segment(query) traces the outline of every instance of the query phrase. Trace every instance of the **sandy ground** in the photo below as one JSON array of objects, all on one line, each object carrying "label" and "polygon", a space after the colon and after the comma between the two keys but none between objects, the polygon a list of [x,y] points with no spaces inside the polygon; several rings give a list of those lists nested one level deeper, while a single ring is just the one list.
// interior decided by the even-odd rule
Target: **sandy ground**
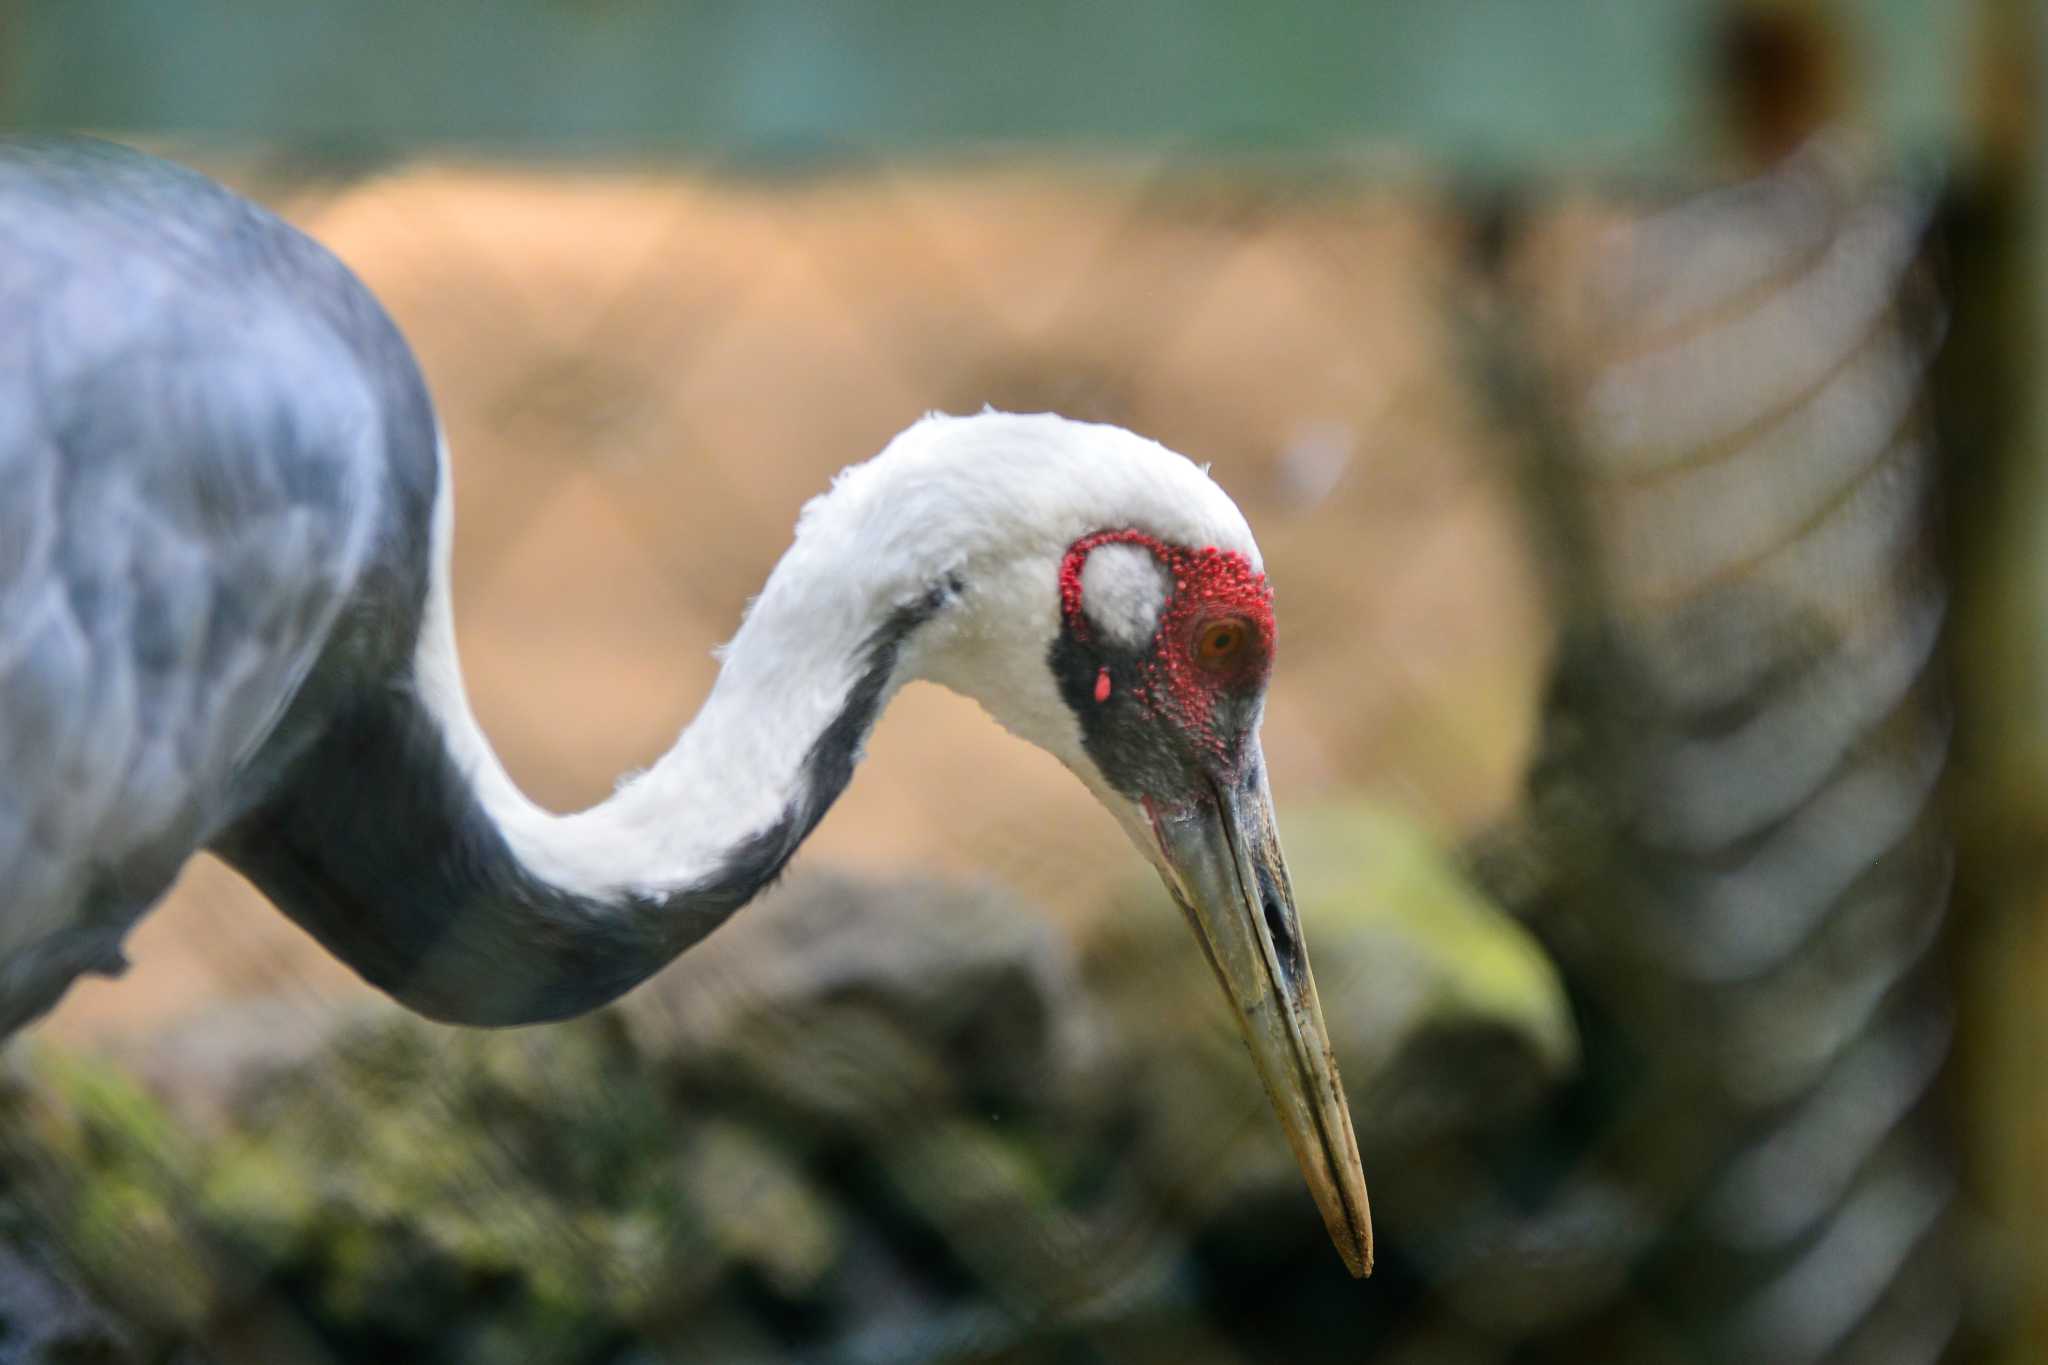
[{"label": "sandy ground", "polygon": [[[925,410],[1048,409],[1125,423],[1212,465],[1258,529],[1279,598],[1283,644],[1265,741],[1282,807],[1364,788],[1399,802],[1451,838],[1509,802],[1529,743],[1535,684],[1549,643],[1496,438],[1477,422],[1445,329],[1453,236],[1423,194],[1167,173],[1161,166],[995,163],[772,182],[694,176],[416,166],[337,189],[226,171],[332,247],[378,291],[418,349],[458,460],[457,597],[462,649],[481,716],[515,776],[544,804],[577,808],[665,749],[713,679],[711,654],[782,549],[802,502]],[[885,715],[854,784],[806,849],[808,862],[994,877],[1064,915],[1087,913],[1106,884],[1138,867],[1112,823],[1057,764],[998,730],[967,700],[916,686]],[[368,991],[220,866],[203,857],[133,937],[127,978],[81,984],[44,1028],[75,1042],[133,1029],[209,1000],[278,991],[324,1006]]]}]

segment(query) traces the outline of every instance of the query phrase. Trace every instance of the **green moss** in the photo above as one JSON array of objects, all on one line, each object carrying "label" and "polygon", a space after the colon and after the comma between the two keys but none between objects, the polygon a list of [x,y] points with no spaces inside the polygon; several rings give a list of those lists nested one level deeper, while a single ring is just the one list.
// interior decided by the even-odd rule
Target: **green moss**
[{"label": "green moss", "polygon": [[7,1095],[5,1123],[9,1184],[35,1211],[41,1232],[88,1281],[113,1286],[120,1310],[154,1327],[189,1327],[203,1320],[212,1305],[211,1247],[188,1216],[196,1153],[168,1113],[140,1086],[110,1065],[28,1042],[19,1049],[17,1086]]},{"label": "green moss", "polygon": [[709,1231],[722,1256],[751,1267],[785,1298],[799,1299],[813,1292],[835,1263],[844,1243],[839,1221],[830,1202],[758,1132],[727,1122],[705,1123],[692,1144],[684,1176],[685,1186],[695,1193]]},{"label": "green moss", "polygon": [[1289,812],[1280,825],[1312,959],[1324,938],[1339,942],[1361,931],[1393,935],[1412,945],[1430,968],[1429,1012],[1436,1016],[1494,1020],[1526,1040],[1547,1069],[1562,1072],[1576,1061],[1577,1045],[1560,979],[1540,947],[1521,926],[1492,905],[1420,826],[1385,806],[1361,802]]}]

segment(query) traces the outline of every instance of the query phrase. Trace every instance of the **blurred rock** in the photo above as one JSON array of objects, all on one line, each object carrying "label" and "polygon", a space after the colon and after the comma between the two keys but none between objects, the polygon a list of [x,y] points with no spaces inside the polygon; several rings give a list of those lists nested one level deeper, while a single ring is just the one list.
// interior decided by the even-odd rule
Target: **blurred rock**
[{"label": "blurred rock", "polygon": [[[1531,937],[1495,910],[1420,829],[1381,806],[1359,805],[1287,815],[1283,835],[1312,969],[1366,1151],[1397,1151],[1509,1118],[1571,1068],[1577,1047],[1557,979]],[[1114,1034],[1129,1059],[1141,1060],[1139,1084],[1159,1094],[1148,1108],[1170,1122],[1190,1097],[1183,1085],[1194,1082],[1202,1099],[1264,1115],[1266,1103],[1225,1002],[1184,923],[1151,883],[1144,883],[1112,914],[1099,919],[1086,956],[1090,984],[1112,1015]],[[1276,1127],[1267,1146],[1292,1165]],[[1187,1068],[1187,1075],[1162,1080],[1161,1068]]]},{"label": "blurred rock", "polygon": [[107,1310],[93,1303],[67,1276],[23,1240],[14,1209],[1,1216],[11,1225],[0,1248],[0,1365],[40,1365],[45,1362],[93,1360],[115,1362],[143,1359],[127,1329]]},{"label": "blurred rock", "polygon": [[[1232,1359],[1213,1337],[1209,1245],[1247,1246],[1233,1229],[1249,1213],[1272,1255],[1315,1263],[1357,1308],[1198,951],[1156,888],[1106,919],[1083,972],[1050,920],[983,889],[810,878],[752,908],[623,1006],[566,1025],[494,1032],[445,1029],[390,1009],[340,1020],[323,1041],[243,1007],[156,1039],[123,1070],[36,1047],[21,1049],[3,1120],[10,1234],[0,1240],[0,1299],[66,1332],[101,1332],[107,1361],[158,1359],[179,1346],[225,1360],[613,1362],[621,1359],[881,1361],[1044,1360],[1115,1340],[1122,1359]],[[1372,1166],[1504,1123],[1572,1061],[1574,1042],[1543,961],[1409,828],[1384,813],[1358,807],[1289,824],[1305,921]],[[1416,1218],[1396,1182],[1377,1187],[1395,1227]]]},{"label": "blurred rock", "polygon": [[[1494,909],[1422,830],[1383,807],[1360,805],[1285,815],[1282,829],[1312,970],[1354,1113],[1381,1248],[1376,1283],[1449,1255],[1442,1245],[1463,1235],[1468,1205],[1497,1197],[1498,1187],[1469,1156],[1472,1145],[1511,1137],[1516,1122],[1572,1071],[1578,1052],[1570,1014],[1555,973],[1526,931]],[[1233,1024],[1226,1002],[1179,917],[1155,895],[1135,891],[1117,914],[1103,918],[1087,955],[1090,982],[1110,1013],[1135,1111],[1134,1169],[1179,1223],[1237,1271],[1256,1264],[1294,1266],[1325,1294],[1341,1293],[1342,1272],[1322,1240],[1317,1215]]]}]

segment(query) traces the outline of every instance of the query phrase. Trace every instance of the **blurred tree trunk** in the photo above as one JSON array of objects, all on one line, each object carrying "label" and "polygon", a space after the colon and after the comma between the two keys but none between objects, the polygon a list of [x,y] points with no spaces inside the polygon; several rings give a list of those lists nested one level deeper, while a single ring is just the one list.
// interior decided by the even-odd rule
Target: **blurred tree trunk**
[{"label": "blurred tree trunk", "polygon": [[1949,554],[1958,591],[1952,641],[1959,712],[1954,797],[1961,854],[1955,963],[1962,1012],[1958,1061],[1960,1138],[1968,1159],[1972,1201],[1986,1216],[1990,1236],[1982,1254],[1987,1267],[2007,1267],[2011,1321],[1991,1325],[2003,1343],[1994,1358],[2016,1364],[2048,1359],[2048,989],[2048,701],[2048,423],[2044,423],[2042,343],[2048,336],[2048,223],[2042,212],[2048,117],[2040,86],[2047,35],[2036,0],[1983,0],[1978,8],[1973,158],[1959,182],[1947,226],[1955,325],[1938,385],[1948,499]]}]

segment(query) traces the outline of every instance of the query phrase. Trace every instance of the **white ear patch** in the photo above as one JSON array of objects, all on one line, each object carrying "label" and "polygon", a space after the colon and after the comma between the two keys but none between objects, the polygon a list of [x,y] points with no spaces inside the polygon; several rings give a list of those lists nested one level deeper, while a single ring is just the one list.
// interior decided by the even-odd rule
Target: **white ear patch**
[{"label": "white ear patch", "polygon": [[1170,590],[1166,569],[1144,546],[1127,543],[1102,544],[1089,552],[1081,574],[1081,609],[1093,627],[1112,640],[1127,647],[1139,647],[1150,643]]}]

